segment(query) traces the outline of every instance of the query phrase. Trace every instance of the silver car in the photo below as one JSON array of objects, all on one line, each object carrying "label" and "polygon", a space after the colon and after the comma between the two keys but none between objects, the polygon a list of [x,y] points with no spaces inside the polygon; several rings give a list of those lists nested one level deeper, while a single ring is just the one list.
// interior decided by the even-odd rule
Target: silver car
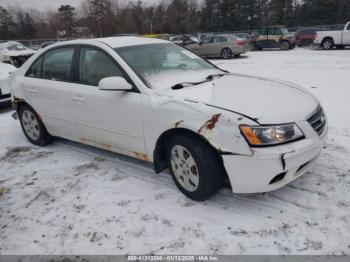
[{"label": "silver car", "polygon": [[203,40],[199,43],[191,44],[185,47],[191,50],[204,57],[221,57],[225,59],[229,59],[233,57],[239,57],[240,55],[249,51],[249,44],[247,40],[238,37],[234,35],[224,34],[226,35],[215,35],[207,38]]}]

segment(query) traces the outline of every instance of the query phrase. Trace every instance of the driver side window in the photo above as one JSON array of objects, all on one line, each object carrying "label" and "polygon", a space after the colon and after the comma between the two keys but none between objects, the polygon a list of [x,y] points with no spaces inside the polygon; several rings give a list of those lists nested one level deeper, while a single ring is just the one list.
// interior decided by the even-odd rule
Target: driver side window
[{"label": "driver side window", "polygon": [[103,52],[94,48],[86,47],[82,47],[80,54],[80,83],[88,85],[97,86],[102,79],[107,77],[118,76],[122,77],[123,73],[114,61],[113,59]]},{"label": "driver side window", "polygon": [[348,31],[350,31],[350,22],[347,28]]}]

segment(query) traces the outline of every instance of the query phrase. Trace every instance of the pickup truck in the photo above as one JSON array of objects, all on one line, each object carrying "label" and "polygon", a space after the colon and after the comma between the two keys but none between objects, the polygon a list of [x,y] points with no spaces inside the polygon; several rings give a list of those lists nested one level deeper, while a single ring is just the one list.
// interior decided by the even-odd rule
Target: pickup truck
[{"label": "pickup truck", "polygon": [[334,48],[335,47],[340,49],[345,47],[346,46],[350,46],[350,23],[349,21],[346,25],[342,25],[338,26],[335,30],[323,31],[317,31],[316,34],[315,40],[314,42],[315,46],[323,48],[325,50],[330,50]]}]

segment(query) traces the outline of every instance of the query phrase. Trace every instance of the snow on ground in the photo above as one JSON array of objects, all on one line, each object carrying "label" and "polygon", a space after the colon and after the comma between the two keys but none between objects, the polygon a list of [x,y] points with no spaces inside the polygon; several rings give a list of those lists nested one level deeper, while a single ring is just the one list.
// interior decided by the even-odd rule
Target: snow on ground
[{"label": "snow on ground", "polygon": [[45,148],[34,147],[27,142],[17,122],[11,119],[9,109],[0,108],[0,254],[200,254],[350,254],[350,119],[348,115],[350,92],[349,88],[350,54],[348,50],[327,52],[299,49],[288,52],[270,51],[249,53],[243,58],[226,61],[213,59],[216,64],[229,71],[279,78],[295,82],[305,87],[322,101],[330,121],[330,137],[328,147],[313,169],[308,174],[282,189],[268,194],[246,195],[233,195],[227,188],[210,200],[203,203],[196,203],[183,196],[176,188],[168,174],[155,175],[150,164],[86,146],[62,140],[56,140],[54,144]]}]

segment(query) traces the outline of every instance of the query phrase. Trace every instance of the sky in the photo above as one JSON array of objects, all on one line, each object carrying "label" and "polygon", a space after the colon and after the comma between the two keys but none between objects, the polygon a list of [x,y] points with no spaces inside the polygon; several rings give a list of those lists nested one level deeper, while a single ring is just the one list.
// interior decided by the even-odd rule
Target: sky
[{"label": "sky", "polygon": [[9,5],[17,5],[22,7],[23,8],[33,8],[41,10],[52,9],[56,9],[62,4],[69,4],[76,7],[80,5],[80,3],[84,0],[0,0],[0,6],[4,6],[5,7]]},{"label": "sky", "polygon": [[[78,7],[83,0],[0,0],[0,6],[7,7],[5,6],[12,5],[17,5],[22,7],[23,8],[34,8],[39,10],[56,9],[62,4],[69,4],[73,6]],[[156,2],[160,0],[145,0],[144,3],[154,3]],[[123,1],[127,1],[129,0],[125,0]]]}]

